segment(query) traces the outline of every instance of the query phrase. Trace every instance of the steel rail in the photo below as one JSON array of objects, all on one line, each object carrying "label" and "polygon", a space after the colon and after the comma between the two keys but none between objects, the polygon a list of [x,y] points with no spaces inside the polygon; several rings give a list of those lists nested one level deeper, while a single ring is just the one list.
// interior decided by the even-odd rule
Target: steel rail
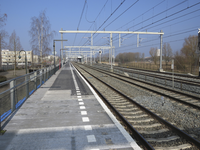
[{"label": "steel rail", "polygon": [[92,76],[106,85],[115,91],[123,96],[136,105],[150,115],[161,123],[167,126],[172,130],[176,132],[176,133],[182,137],[183,137],[187,140],[192,143],[199,148],[200,148],[200,142],[189,135],[175,126],[171,124],[167,121],[163,119],[143,106],[138,103],[121,92],[113,87],[109,85],[100,79],[99,79],[84,69],[82,67],[82,69]]},{"label": "steel rail", "polygon": [[[141,71],[147,71],[153,73],[157,73],[166,75],[170,75],[173,73],[169,72],[161,72],[153,70],[148,70],[131,67],[125,66],[114,66],[114,68],[122,68],[123,70],[123,68],[132,70]],[[185,77],[190,78],[196,79],[200,79],[199,76],[191,76],[186,74],[174,73],[175,76]],[[109,66],[107,65],[103,64],[106,66]]]},{"label": "steel rail", "polygon": [[[144,147],[148,150],[154,150],[154,149],[143,137],[129,122],[122,116],[124,115],[121,115],[121,113],[115,109],[112,105],[103,95],[104,94],[101,94],[99,90],[87,79],[77,67],[75,67],[84,78],[92,87],[104,101],[105,102],[109,105],[109,107],[113,108],[112,109],[123,122],[134,135],[134,137],[136,137],[138,141],[140,141],[143,146],[146,146]],[[89,73],[86,71],[85,71],[82,67],[81,70],[82,68],[85,72]],[[97,79],[96,77],[92,75],[94,77]],[[91,75],[90,72],[89,74]]]},{"label": "steel rail", "polygon": [[[148,72],[141,72],[140,71],[140,75],[147,75],[151,77],[155,77],[159,79],[165,79],[169,81],[173,80],[171,78],[171,77],[159,75],[157,74],[153,75],[155,74],[148,74]],[[199,84],[199,82],[196,82],[188,80],[178,79],[176,75],[174,81],[186,84],[193,85],[194,86],[198,86]],[[133,73],[133,72],[137,74],[139,74],[139,73],[136,73],[137,71],[127,68],[124,68],[129,73]],[[117,70],[123,70],[124,72],[123,68],[120,68]],[[168,75],[170,74],[165,74]],[[159,73],[158,71],[157,73]]]},{"label": "steel rail", "polygon": [[[188,105],[196,109],[199,109],[200,111],[200,106],[194,105],[196,104],[189,103],[185,101],[183,101],[179,99],[172,96],[168,95],[164,93],[162,93],[153,89],[151,89],[147,87],[134,83],[130,81],[128,81],[124,79],[122,79],[113,75],[110,74],[115,74],[111,72],[107,73],[104,71],[105,72],[101,71],[99,70],[101,69],[97,69],[93,67],[89,67],[89,66],[87,67],[91,68],[95,70],[98,70],[99,72],[103,72],[103,73],[108,74],[111,76],[126,82],[132,84],[136,85],[137,86],[151,91],[164,96],[167,97],[168,97],[177,101],[186,105]],[[199,97],[182,92],[168,88],[161,86],[157,85],[147,82],[141,80],[137,80],[123,75],[117,74],[118,75],[125,78],[132,80],[136,80],[136,81],[144,83],[149,85],[158,87],[168,91],[174,92],[182,95],[190,97],[195,99],[199,99]]]}]

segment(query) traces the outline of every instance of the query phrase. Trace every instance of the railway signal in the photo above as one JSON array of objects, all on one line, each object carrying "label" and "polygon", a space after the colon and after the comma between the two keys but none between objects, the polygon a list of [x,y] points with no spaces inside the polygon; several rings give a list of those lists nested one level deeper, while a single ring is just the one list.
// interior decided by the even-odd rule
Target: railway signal
[{"label": "railway signal", "polygon": [[99,52],[100,56],[99,54],[100,60],[100,64],[101,62],[101,57],[102,51],[100,49]]}]

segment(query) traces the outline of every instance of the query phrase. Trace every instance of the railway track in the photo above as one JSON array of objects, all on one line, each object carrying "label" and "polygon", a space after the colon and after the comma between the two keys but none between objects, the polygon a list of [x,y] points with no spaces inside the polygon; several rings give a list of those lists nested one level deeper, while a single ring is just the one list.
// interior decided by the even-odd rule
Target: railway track
[{"label": "railway track", "polygon": [[185,105],[186,107],[189,106],[195,109],[200,110],[200,97],[198,94],[194,94],[181,91],[165,87],[164,87],[160,85],[151,83],[152,82],[148,82],[141,80],[136,80],[138,79],[128,77],[124,75],[108,72],[107,72],[104,70],[100,70],[99,68],[91,67],[89,67],[100,72],[108,75],[118,79],[134,85],[143,89],[145,89],[154,93],[156,93],[165,97],[167,97],[180,103]]},{"label": "railway track", "polygon": [[[132,67],[127,67],[129,66],[126,67],[114,66],[114,68],[119,68],[124,69],[122,68],[127,69],[131,69],[137,71],[141,71],[148,72],[154,74],[170,75],[173,73],[169,72],[161,72],[150,70],[140,69]],[[182,77],[194,79],[199,79],[199,77],[198,76],[186,74],[174,73],[174,75],[178,77]]]},{"label": "railway track", "polygon": [[[136,79],[138,79],[150,82],[156,84],[164,86],[170,88],[174,88],[181,91],[188,92],[195,94],[200,94],[200,86],[199,88],[200,82],[199,77],[178,75],[174,75],[174,81],[172,78],[172,74],[166,73],[168,74],[164,73],[140,70],[136,70],[128,68],[125,68],[114,66],[114,72],[118,73],[125,74]],[[109,70],[110,66],[106,65],[93,65],[96,67],[104,69]],[[173,85],[174,82],[174,87]]]},{"label": "railway track", "polygon": [[106,101],[109,105],[117,115],[120,119],[122,123],[127,129],[133,137],[137,138],[141,146],[145,149],[158,149],[156,150],[165,149],[193,149],[195,150],[200,148],[200,142],[173,125],[157,115],[155,113],[144,107],[125,94],[112,86],[117,82],[111,78],[114,78],[91,69],[84,66],[80,66],[76,65],[76,67],[79,71],[89,82]]}]

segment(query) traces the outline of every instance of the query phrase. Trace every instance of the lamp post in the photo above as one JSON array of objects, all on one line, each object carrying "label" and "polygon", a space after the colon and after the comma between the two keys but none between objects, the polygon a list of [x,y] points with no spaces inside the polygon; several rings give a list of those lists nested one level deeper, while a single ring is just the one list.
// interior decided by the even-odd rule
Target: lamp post
[{"label": "lamp post", "polygon": [[55,73],[55,66],[56,68],[55,61],[55,41],[67,41],[69,40],[65,40],[61,39],[63,40],[53,40],[53,44],[54,56],[54,75]]},{"label": "lamp post", "polygon": [[24,50],[20,50],[19,55],[19,59],[21,59],[20,52],[23,51],[25,52],[25,63],[26,73],[27,75],[27,60],[26,51]]}]

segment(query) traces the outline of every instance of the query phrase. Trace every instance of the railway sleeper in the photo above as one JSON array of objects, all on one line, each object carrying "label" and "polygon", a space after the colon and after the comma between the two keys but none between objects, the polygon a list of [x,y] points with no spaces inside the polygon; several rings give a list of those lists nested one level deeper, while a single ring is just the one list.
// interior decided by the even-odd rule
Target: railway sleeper
[{"label": "railway sleeper", "polygon": [[143,115],[135,116],[127,116],[125,115],[124,117],[129,119],[133,119],[146,117],[149,115],[143,114]]},{"label": "railway sleeper", "polygon": [[138,110],[138,108],[125,109],[123,109],[119,108],[118,111],[125,112],[132,112],[136,110]]},{"label": "railway sleeper", "polygon": [[167,128],[163,128],[165,129],[156,130],[148,131],[143,130],[145,131],[141,130],[140,129],[140,133],[143,134],[157,134],[161,133],[162,134],[166,132],[171,131]]},{"label": "railway sleeper", "polygon": [[139,128],[150,128],[161,127],[163,125],[159,123],[153,123],[155,124],[147,125],[135,125],[132,127]]},{"label": "railway sleeper", "polygon": [[157,142],[155,143],[160,142],[167,142],[179,139],[181,138],[178,136],[168,136],[170,137],[162,138],[147,138],[145,139],[149,142]]},{"label": "railway sleeper", "polygon": [[154,146],[155,150],[181,150],[188,149],[192,147],[190,144],[183,144],[178,146],[164,147],[155,147]]},{"label": "railway sleeper", "polygon": [[132,115],[139,114],[140,113],[144,113],[142,111],[138,111],[134,112],[130,111],[131,112],[126,111],[128,112],[120,112],[125,115],[127,115],[125,114]]},{"label": "railway sleeper", "polygon": [[148,119],[144,119],[138,120],[132,120],[132,119],[128,121],[131,123],[143,123],[153,121],[155,120],[151,118]]}]

